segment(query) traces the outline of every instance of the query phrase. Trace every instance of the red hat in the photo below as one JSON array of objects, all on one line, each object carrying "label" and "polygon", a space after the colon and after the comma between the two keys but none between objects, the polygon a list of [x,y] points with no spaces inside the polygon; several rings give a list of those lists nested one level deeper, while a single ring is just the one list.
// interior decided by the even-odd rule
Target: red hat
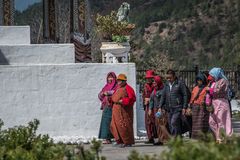
[{"label": "red hat", "polygon": [[152,70],[148,70],[147,69],[145,78],[153,78],[154,76],[154,71]]}]

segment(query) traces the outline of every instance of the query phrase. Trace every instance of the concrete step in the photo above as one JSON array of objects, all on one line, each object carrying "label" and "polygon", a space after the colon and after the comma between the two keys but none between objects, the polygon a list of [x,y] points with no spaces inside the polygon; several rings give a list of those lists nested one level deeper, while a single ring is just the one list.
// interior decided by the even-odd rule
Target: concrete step
[{"label": "concrete step", "polygon": [[0,45],[11,44],[30,44],[30,27],[28,26],[0,26]]},{"label": "concrete step", "polygon": [[4,65],[13,64],[52,64],[71,63],[75,63],[75,59],[74,46],[73,44],[32,44],[30,45],[0,45],[0,64]]}]

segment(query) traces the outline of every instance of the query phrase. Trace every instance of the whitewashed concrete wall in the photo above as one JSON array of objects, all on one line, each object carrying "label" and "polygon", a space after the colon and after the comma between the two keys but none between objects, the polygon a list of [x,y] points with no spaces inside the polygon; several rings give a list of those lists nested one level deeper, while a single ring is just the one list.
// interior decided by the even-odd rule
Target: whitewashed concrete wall
[{"label": "whitewashed concrete wall", "polygon": [[30,45],[0,45],[0,64],[51,64],[70,63],[74,63],[75,61],[74,45],[72,44],[32,44]]},{"label": "whitewashed concrete wall", "polygon": [[[25,65],[21,66],[7,65],[0,65],[0,105],[0,117],[5,123],[5,127],[11,127],[16,125],[25,124],[35,118],[40,120],[39,133],[46,133],[57,140],[73,140],[98,136],[99,127],[101,118],[100,103],[97,95],[106,82],[106,76],[108,72],[113,71],[117,74],[122,73],[126,73],[128,77],[128,83],[135,89],[136,87],[135,64],[68,64],[64,65]],[[136,134],[136,119],[134,125]]]},{"label": "whitewashed concrete wall", "polygon": [[137,124],[137,136],[142,137],[146,136],[145,120],[145,112],[143,106],[142,92],[141,94],[140,91],[140,87],[138,84],[136,87],[137,97],[136,108]]},{"label": "whitewashed concrete wall", "polygon": [[238,100],[240,99],[236,100],[235,99],[231,101],[232,111],[240,111],[240,100]]},{"label": "whitewashed concrete wall", "polygon": [[1,45],[8,44],[30,44],[30,27],[28,26],[0,26],[0,43]]}]

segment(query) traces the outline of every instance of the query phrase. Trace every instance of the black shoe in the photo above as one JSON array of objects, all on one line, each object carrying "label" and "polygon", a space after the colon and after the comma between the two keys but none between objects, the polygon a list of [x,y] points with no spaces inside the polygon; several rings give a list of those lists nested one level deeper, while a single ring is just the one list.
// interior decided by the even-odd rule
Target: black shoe
[{"label": "black shoe", "polygon": [[160,146],[164,144],[161,142],[157,142],[152,144],[156,145]]},{"label": "black shoe", "polygon": [[153,141],[155,140],[151,139],[148,141],[144,143],[147,144],[153,144],[155,142]]},{"label": "black shoe", "polygon": [[125,144],[122,146],[127,147],[132,147],[132,145],[130,144]]}]

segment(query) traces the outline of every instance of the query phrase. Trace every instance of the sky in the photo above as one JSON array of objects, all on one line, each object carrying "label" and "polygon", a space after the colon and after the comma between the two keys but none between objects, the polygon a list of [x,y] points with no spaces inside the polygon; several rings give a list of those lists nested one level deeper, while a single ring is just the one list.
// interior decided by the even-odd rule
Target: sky
[{"label": "sky", "polygon": [[19,11],[22,11],[28,8],[28,6],[38,2],[41,2],[43,0],[15,0],[15,9]]}]

